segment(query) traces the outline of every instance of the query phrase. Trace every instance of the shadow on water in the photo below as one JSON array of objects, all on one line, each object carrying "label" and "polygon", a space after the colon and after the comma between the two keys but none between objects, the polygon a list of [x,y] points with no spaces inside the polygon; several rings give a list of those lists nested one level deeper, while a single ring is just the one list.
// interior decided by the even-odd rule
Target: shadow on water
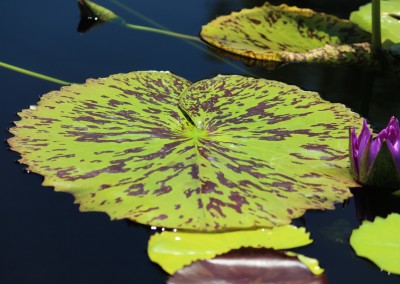
[{"label": "shadow on water", "polygon": [[400,190],[396,191],[378,188],[356,188],[351,190],[354,197],[355,207],[357,218],[360,223],[365,220],[373,221],[375,217],[379,217],[386,218],[389,214],[394,213],[400,213]]}]

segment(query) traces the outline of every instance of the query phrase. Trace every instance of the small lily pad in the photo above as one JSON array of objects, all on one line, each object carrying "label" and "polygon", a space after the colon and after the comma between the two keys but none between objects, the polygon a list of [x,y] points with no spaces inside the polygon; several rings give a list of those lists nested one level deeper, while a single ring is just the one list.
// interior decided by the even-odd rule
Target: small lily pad
[{"label": "small lily pad", "polygon": [[[311,270],[308,265],[311,259],[300,255],[265,249],[242,248],[238,250],[234,250],[215,258],[201,261],[197,261],[175,273],[168,281],[169,284],[192,283],[229,283],[233,284],[254,283],[263,283],[268,284],[285,283],[312,284],[327,283],[327,279],[323,271],[319,266],[317,260],[313,260],[313,265],[315,269]],[[307,264],[303,262],[305,259]]]},{"label": "small lily pad", "polygon": [[[381,20],[381,28],[382,42],[385,48],[390,48],[393,44],[400,43],[400,1],[396,0],[380,0]],[[372,4],[370,3],[363,6],[357,11],[352,12],[350,16],[350,20],[357,24],[361,28],[366,31],[371,32],[372,26],[372,19],[371,14]]]},{"label": "small lily pad", "polygon": [[107,22],[115,20],[119,18],[115,13],[110,10],[91,1],[87,0],[79,0],[77,1],[80,12],[80,20],[77,28],[78,32],[84,33],[90,29]]},{"label": "small lily pad", "polygon": [[334,16],[315,12],[309,9],[302,9],[285,5],[274,6],[266,2],[263,6],[250,9],[244,9],[226,16],[221,16],[202,27],[200,37],[209,44],[236,54],[257,59],[273,61],[298,62],[319,62],[330,63],[367,62],[371,61],[370,40],[370,35],[349,21],[340,19]]},{"label": "small lily pad", "polygon": [[392,213],[385,219],[377,216],[373,222],[368,221],[364,221],[360,227],[352,232],[350,243],[358,256],[365,257],[369,259],[382,269],[391,273],[400,274],[400,214]]},{"label": "small lily pad", "polygon": [[305,228],[299,228],[289,225],[268,229],[264,229],[235,231],[219,233],[203,233],[177,232],[163,232],[152,236],[149,242],[148,250],[148,254],[151,260],[157,263],[167,272],[171,274],[196,260],[202,260],[211,258],[234,249],[238,249],[242,247],[286,249],[307,245],[313,241],[309,238],[309,233],[306,233]]}]

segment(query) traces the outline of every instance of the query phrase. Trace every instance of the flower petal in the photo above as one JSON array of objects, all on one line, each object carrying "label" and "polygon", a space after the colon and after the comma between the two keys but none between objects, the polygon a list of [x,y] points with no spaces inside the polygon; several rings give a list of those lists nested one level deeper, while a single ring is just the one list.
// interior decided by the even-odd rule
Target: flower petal
[{"label": "flower petal", "polygon": [[389,122],[386,128],[382,130],[379,134],[376,139],[380,141],[381,144],[385,139],[387,141],[388,149],[389,149],[395,163],[397,167],[398,171],[400,171],[400,149],[399,151],[400,145],[400,129],[398,120],[394,117],[392,117]]},{"label": "flower petal", "polygon": [[366,120],[364,120],[362,129],[359,136],[357,141],[358,147],[357,159],[358,163],[358,168],[360,168],[361,164],[361,160],[363,156],[368,142],[371,136],[371,132],[370,131]]},{"label": "flower petal", "polygon": [[378,137],[374,138],[371,143],[369,151],[368,160],[368,167],[370,167],[372,165],[376,158],[381,148],[382,142],[385,139],[381,139],[380,135],[379,133]]},{"label": "flower petal", "polygon": [[353,176],[357,181],[359,178],[359,163],[360,165],[358,154],[358,145],[357,140],[356,129],[353,127],[350,132],[350,156],[351,168],[353,172]]},{"label": "flower petal", "polygon": [[396,165],[397,169],[400,175],[400,161],[399,142],[399,138],[395,144],[396,145],[392,145],[392,143],[388,140],[387,139],[387,144],[394,161]]},{"label": "flower petal", "polygon": [[370,145],[380,143],[380,149],[377,153],[377,156],[373,160],[372,164],[370,164],[366,172],[365,166],[363,161],[362,166],[363,166],[360,170],[360,181],[362,184],[374,187],[389,188],[398,188],[400,185],[400,177],[396,163],[389,148],[389,143],[384,139],[381,143],[379,139],[375,139]]},{"label": "flower petal", "polygon": [[365,120],[360,134],[357,140],[354,128],[350,133],[350,157],[353,176],[357,182],[367,186],[378,187],[393,188],[400,186],[400,129],[398,120],[392,116],[387,126],[379,134],[374,137],[371,133]]}]

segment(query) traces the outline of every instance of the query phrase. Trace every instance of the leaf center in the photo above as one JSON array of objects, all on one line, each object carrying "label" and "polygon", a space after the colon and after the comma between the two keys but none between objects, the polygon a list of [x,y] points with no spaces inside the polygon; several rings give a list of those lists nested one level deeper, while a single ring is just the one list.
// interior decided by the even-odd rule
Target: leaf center
[{"label": "leaf center", "polygon": [[185,132],[185,135],[188,137],[193,139],[196,140],[207,137],[208,135],[207,131],[203,129],[197,128],[196,126],[192,125],[191,124]]}]

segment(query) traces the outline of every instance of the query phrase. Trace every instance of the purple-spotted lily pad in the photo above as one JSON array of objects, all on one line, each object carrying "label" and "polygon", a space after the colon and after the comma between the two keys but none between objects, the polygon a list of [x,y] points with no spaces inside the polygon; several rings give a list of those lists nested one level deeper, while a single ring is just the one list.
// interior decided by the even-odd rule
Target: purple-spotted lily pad
[{"label": "purple-spotted lily pad", "polygon": [[266,3],[262,6],[249,9],[244,9],[239,12],[234,12],[226,16],[220,16],[203,27],[200,34],[201,38],[209,44],[236,54],[257,59],[273,61],[294,62],[354,63],[363,63],[371,61],[370,35],[348,20],[343,20],[333,16],[306,9],[302,9],[285,5],[275,6]]},{"label": "purple-spotted lily pad", "polygon": [[318,265],[317,261],[303,256],[266,249],[243,248],[238,250],[233,250],[227,253],[212,259],[194,262],[189,266],[185,267],[174,274],[168,281],[169,284],[192,283],[228,283],[233,284],[254,283],[277,284],[275,283],[288,284],[294,283],[299,284],[312,284],[327,283],[327,279],[323,271]]},{"label": "purple-spotted lily pad", "polygon": [[333,204],[352,196],[348,188],[357,186],[348,171],[348,127],[362,123],[362,118],[340,104],[335,104],[322,100],[317,93],[302,91],[297,87],[274,81],[236,76],[219,76],[193,83],[168,72],[132,72],[95,80],[90,78],[85,84],[75,84],[42,96],[38,104],[18,113],[21,118],[10,131],[16,136],[8,140],[12,149],[21,153],[21,163],[29,164],[28,170],[45,176],[44,184],[74,195],[82,211],[104,211],[114,219],[126,218],[141,223],[164,227],[197,230],[218,230],[240,228],[267,227],[291,223],[291,219],[301,216],[306,209],[334,209]]}]

